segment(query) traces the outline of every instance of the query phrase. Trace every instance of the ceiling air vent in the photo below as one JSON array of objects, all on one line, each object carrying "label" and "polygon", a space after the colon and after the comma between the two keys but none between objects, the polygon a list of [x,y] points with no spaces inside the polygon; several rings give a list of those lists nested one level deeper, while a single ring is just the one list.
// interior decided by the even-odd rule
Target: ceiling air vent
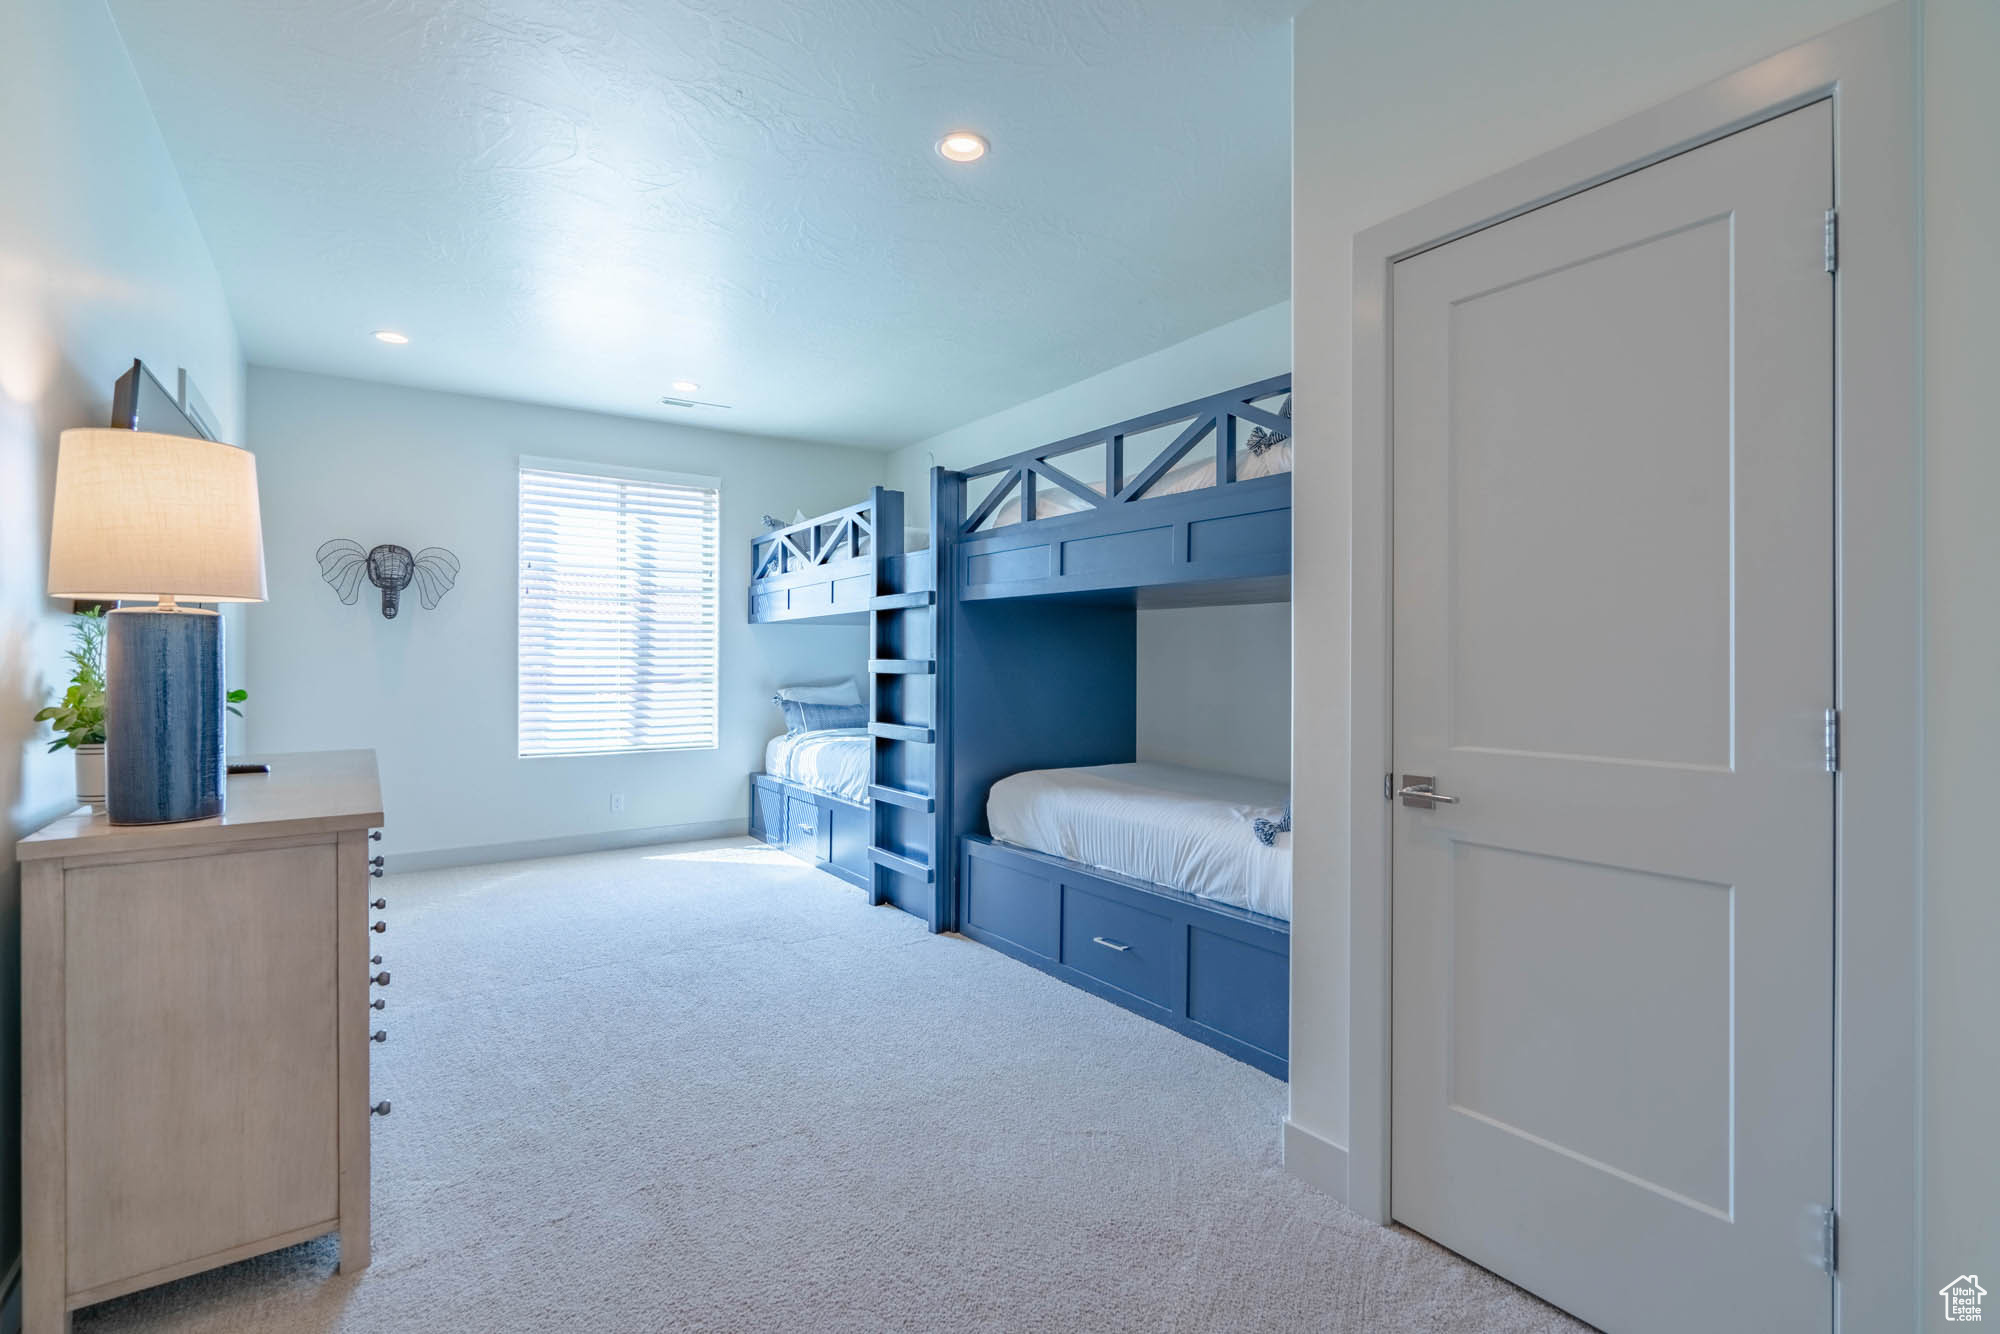
[{"label": "ceiling air vent", "polygon": [[677,409],[706,409],[729,410],[731,405],[691,399],[669,395],[661,397],[660,404]]}]

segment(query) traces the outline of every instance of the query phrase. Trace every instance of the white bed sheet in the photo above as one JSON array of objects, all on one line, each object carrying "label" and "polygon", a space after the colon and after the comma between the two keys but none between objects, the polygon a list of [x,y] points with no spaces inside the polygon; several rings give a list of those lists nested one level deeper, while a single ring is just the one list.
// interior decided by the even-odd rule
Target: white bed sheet
[{"label": "white bed sheet", "polygon": [[853,802],[867,803],[871,760],[869,735],[865,729],[822,729],[774,737],[767,745],[764,773]]},{"label": "white bed sheet", "polygon": [[1174,766],[1138,763],[1022,772],[998,781],[990,790],[987,803],[988,826],[996,840],[1185,891],[1289,921],[1291,904],[1291,834],[1281,832],[1269,848],[1255,839],[1254,819],[1280,820],[1288,793],[1284,784]]}]

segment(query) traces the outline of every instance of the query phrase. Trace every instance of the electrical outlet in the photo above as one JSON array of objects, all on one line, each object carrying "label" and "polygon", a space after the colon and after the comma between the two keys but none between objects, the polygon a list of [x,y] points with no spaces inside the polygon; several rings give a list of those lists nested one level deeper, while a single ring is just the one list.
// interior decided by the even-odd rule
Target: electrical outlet
[{"label": "electrical outlet", "polygon": [[626,798],[624,793],[620,792],[610,793],[609,804],[611,814],[624,814],[626,807]]}]

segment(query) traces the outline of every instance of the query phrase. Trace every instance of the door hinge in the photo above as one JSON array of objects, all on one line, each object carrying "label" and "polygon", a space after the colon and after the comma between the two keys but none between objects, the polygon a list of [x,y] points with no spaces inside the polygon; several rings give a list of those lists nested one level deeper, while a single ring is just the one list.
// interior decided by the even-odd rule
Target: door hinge
[{"label": "door hinge", "polygon": [[1383,795],[1385,800],[1394,801],[1394,788],[1393,773],[1384,773]]},{"label": "door hinge", "polygon": [[1836,210],[1828,209],[1825,214],[1824,223],[1824,263],[1826,272],[1832,274],[1836,272],[1838,260],[1838,215]]},{"label": "door hinge", "polygon": [[1818,1267],[1828,1274],[1837,1273],[1838,1248],[1838,1216],[1834,1209],[1828,1207],[1819,1210],[1819,1254],[1816,1262]]},{"label": "door hinge", "polygon": [[1838,708],[1829,708],[1825,711],[1824,728],[1824,748],[1825,768],[1828,773],[1836,773],[1840,772],[1841,756],[1841,714]]}]

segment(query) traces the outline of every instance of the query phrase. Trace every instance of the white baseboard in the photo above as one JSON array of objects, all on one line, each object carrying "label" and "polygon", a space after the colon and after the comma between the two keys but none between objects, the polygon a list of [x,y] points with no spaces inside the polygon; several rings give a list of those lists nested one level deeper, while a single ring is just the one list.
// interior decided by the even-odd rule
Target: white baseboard
[{"label": "white baseboard", "polygon": [[636,847],[747,835],[747,818],[694,824],[648,827],[507,843],[390,854],[384,854],[384,870],[391,873],[428,870],[616,850]]},{"label": "white baseboard", "polygon": [[1348,1160],[1347,1150],[1298,1125],[1288,1117],[1283,1125],[1283,1165],[1287,1171],[1343,1203],[1347,1200]]}]

